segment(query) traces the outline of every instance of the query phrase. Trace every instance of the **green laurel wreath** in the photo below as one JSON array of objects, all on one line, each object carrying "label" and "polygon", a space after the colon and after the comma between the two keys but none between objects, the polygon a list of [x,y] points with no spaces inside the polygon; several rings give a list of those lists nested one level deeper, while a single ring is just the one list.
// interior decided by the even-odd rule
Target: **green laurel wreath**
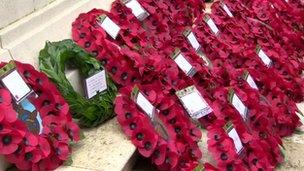
[{"label": "green laurel wreath", "polygon": [[111,80],[107,74],[107,90],[98,93],[97,95],[90,99],[87,99],[75,91],[70,83],[66,77],[65,72],[66,64],[70,64],[67,66],[72,66],[78,68],[82,76],[86,78],[104,69],[101,64],[91,55],[86,52],[71,40],[67,39],[59,42],[46,42],[45,48],[41,50],[39,54],[39,66],[41,71],[42,71],[55,83],[65,99],[69,104],[74,119],[78,119],[80,124],[81,125],[87,127],[93,127],[98,125],[106,121],[114,116],[113,105],[114,98],[115,98],[117,93],[117,89],[112,80]]}]

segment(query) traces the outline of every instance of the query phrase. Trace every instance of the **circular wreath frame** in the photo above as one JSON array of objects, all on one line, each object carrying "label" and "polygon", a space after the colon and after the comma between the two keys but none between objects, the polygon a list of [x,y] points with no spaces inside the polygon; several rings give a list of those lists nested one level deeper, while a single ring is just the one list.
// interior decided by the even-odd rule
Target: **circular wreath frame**
[{"label": "circular wreath frame", "polygon": [[[30,95],[27,97],[31,103],[35,106],[41,117],[43,128],[41,134],[31,132],[26,126],[24,122],[17,118],[17,114],[13,104],[10,92],[5,87],[0,87],[0,139],[0,154],[4,155],[9,162],[15,164],[18,169],[23,170],[53,170],[62,165],[65,161],[69,159],[71,151],[70,144],[76,142],[80,139],[80,130],[77,124],[73,122],[69,112],[69,106],[60,94],[55,85],[49,81],[46,75],[34,69],[33,66],[14,61],[17,70],[25,81],[34,91],[37,95]],[[7,63],[1,63],[0,68],[4,67]]]},{"label": "circular wreath frame", "polygon": [[117,119],[127,137],[129,137],[132,142],[137,148],[140,154],[145,157],[150,159],[160,170],[193,170],[197,165],[202,156],[202,154],[197,144],[201,137],[201,132],[190,120],[180,105],[169,95],[164,94],[158,86],[160,82],[155,80],[152,84],[136,85],[139,89],[150,102],[159,109],[156,112],[155,116],[151,118],[140,109],[131,97],[133,86],[127,86],[119,90],[120,93],[115,100],[115,111],[117,115]]},{"label": "circular wreath frame", "polygon": [[80,124],[86,127],[93,127],[98,125],[114,117],[115,116],[114,111],[113,102],[116,96],[117,89],[115,85],[111,79],[107,75],[107,84],[108,88],[104,91],[99,93],[91,99],[87,99],[75,91],[69,81],[66,77],[65,72],[65,67],[67,63],[68,63],[77,68],[78,68],[81,74],[85,78],[97,72],[102,70],[102,66],[94,57],[87,53],[83,50],[71,40],[67,39],[59,42],[47,42],[44,49],[40,51],[39,60],[40,65],[40,69],[55,83],[62,94],[69,104],[72,110],[73,118],[78,119]]}]

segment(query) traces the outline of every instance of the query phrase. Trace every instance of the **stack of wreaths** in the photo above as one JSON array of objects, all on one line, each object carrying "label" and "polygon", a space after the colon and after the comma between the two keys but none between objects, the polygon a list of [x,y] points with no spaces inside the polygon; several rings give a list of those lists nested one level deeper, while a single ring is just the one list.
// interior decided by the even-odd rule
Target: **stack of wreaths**
[{"label": "stack of wreaths", "polygon": [[[199,130],[188,132],[194,128],[193,123],[189,122],[189,118],[199,121],[208,133],[208,148],[216,162],[214,166],[206,162],[204,167],[208,170],[272,170],[283,160],[280,150],[282,136],[291,135],[300,124],[295,103],[303,100],[303,79],[301,78],[302,64],[301,54],[303,50],[300,45],[295,47],[288,44],[298,37],[299,32],[287,32],[273,29],[270,21],[261,20],[261,14],[251,9],[250,4],[243,4],[237,1],[214,5],[212,15],[203,13],[204,5],[200,0],[182,1],[174,1],[138,0],[122,1],[118,0],[113,3],[111,12],[95,9],[85,14],[81,14],[73,24],[72,34],[74,41],[97,58],[103,65],[115,82],[121,86],[120,93],[115,102],[115,112],[124,131],[137,147],[143,156],[150,157],[159,169],[170,170],[191,170],[198,164],[201,154],[196,145],[200,136]],[[193,93],[192,89],[201,96],[205,105],[204,111],[198,115],[193,113],[182,99],[188,92]],[[278,40],[279,35],[284,35],[284,41]],[[237,132],[233,137],[229,131]],[[185,110],[190,116],[187,120]],[[286,18],[281,20],[286,23]]]}]

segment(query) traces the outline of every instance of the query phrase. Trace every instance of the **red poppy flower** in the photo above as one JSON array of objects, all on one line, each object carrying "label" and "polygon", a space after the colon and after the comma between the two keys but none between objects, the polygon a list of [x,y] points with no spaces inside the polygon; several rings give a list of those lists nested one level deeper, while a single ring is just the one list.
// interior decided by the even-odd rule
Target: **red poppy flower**
[{"label": "red poppy flower", "polygon": [[65,143],[59,141],[55,141],[57,142],[54,142],[55,153],[58,158],[64,161],[65,160],[67,160],[70,154],[70,150],[68,145]]},{"label": "red poppy flower", "polygon": [[[4,89],[0,89],[1,102],[3,102],[0,106],[1,110],[0,115],[3,118],[0,118],[1,123],[0,138],[2,140],[0,144],[0,153],[5,155],[10,162],[16,165],[18,169],[25,170],[39,170],[54,169],[63,163],[67,158],[70,152],[68,145],[68,142],[73,141],[79,141],[79,129],[77,125],[71,122],[72,119],[69,113],[69,109],[66,102],[60,95],[55,85],[50,82],[45,75],[35,70],[31,65],[19,63],[15,61],[17,69],[26,82],[35,92],[39,96],[33,95],[28,96],[28,98],[36,108],[41,115],[43,130],[40,135],[31,133],[22,120],[17,119],[17,114],[12,105],[12,100],[8,91]],[[55,152],[53,147],[56,147],[57,151],[58,159],[49,160]],[[45,164],[46,159],[49,163]],[[4,66],[2,62],[0,66]]]},{"label": "red poppy flower", "polygon": [[17,132],[9,132],[11,133],[1,134],[0,135],[0,140],[1,138],[0,145],[0,153],[3,154],[10,154],[17,150],[18,148],[19,143],[22,141],[22,136]]}]

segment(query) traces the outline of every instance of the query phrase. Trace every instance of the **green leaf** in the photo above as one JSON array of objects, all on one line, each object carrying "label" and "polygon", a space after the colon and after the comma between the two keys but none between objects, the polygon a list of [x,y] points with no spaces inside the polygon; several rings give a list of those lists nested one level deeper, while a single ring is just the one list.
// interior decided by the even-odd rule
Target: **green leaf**
[{"label": "green leaf", "polygon": [[304,133],[304,131],[299,129],[296,129],[294,133],[299,135],[303,135]]},{"label": "green leaf", "polygon": [[198,166],[193,170],[196,171],[204,171],[205,170],[203,164],[199,163]]},{"label": "green leaf", "polygon": [[86,139],[85,138],[85,136],[83,131],[81,129],[79,133],[80,135],[80,140]]},{"label": "green leaf", "polygon": [[72,157],[70,155],[69,158],[62,164],[65,166],[71,166],[73,163]]},{"label": "green leaf", "polygon": [[90,54],[86,52],[72,41],[73,40],[67,39],[62,41],[56,42],[46,42],[44,49],[41,50],[39,54],[39,64],[40,70],[46,74],[57,86],[57,87],[65,99],[69,104],[74,118],[79,120],[80,124],[87,127],[92,127],[104,122],[111,118],[115,116],[113,108],[113,101],[117,93],[117,89],[114,83],[107,74],[107,79],[108,89],[104,92],[100,93],[95,97],[91,99],[87,99],[76,92],[66,77],[65,72],[66,65],[74,66],[80,70],[81,76],[85,78],[102,70],[103,68],[99,61],[98,61]]}]

